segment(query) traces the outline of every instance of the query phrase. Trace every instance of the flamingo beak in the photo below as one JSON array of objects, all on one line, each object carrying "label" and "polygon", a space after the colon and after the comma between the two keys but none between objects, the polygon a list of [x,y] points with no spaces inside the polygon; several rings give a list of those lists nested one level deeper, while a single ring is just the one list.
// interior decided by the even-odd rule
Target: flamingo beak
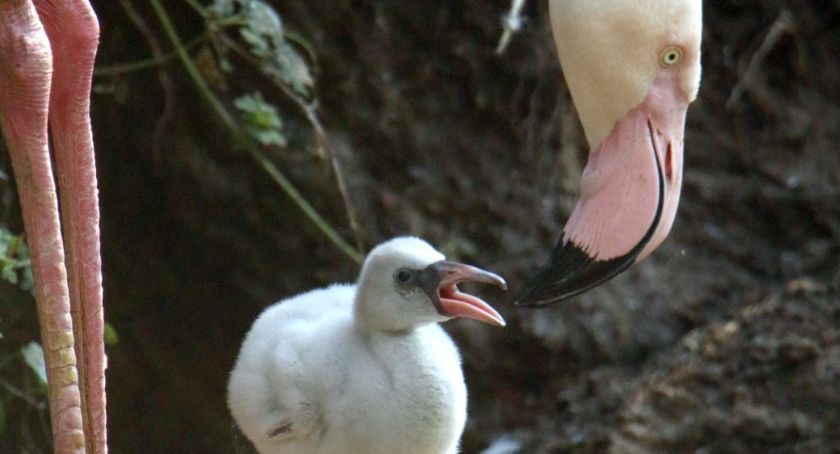
[{"label": "flamingo beak", "polygon": [[649,254],[664,240],[672,226],[679,201],[682,173],[684,123],[688,104],[669,96],[669,80],[657,78],[645,100],[616,123],[611,133],[590,155],[581,180],[581,197],[574,209],[548,262],[526,286],[516,305],[537,307],[555,303],[589,290],[612,278]]},{"label": "flamingo beak", "polygon": [[501,315],[491,306],[480,298],[460,291],[457,286],[459,283],[468,281],[485,283],[495,285],[507,290],[505,279],[493,273],[473,266],[447,261],[439,261],[428,266],[422,273],[427,277],[424,281],[423,289],[430,297],[438,312],[442,315],[448,317],[466,317],[496,326],[505,326],[505,322]]}]

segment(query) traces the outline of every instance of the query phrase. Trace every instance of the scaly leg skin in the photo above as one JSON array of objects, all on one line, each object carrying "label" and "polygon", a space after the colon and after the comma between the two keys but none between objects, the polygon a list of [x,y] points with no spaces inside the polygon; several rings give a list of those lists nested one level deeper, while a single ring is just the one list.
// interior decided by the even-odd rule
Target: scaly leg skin
[{"label": "scaly leg skin", "polygon": [[47,116],[52,68],[49,44],[36,12],[29,0],[0,0],[0,125],[11,155],[13,168],[18,185],[25,226],[32,257],[36,297],[49,384],[50,411],[55,453],[85,453],[85,447],[72,324],[56,193],[49,157],[47,129]]},{"label": "scaly leg skin", "polygon": [[103,321],[98,199],[94,152],[89,110],[92,74],[99,37],[99,24],[88,0],[34,0],[49,39],[52,51],[54,72],[51,87],[49,120],[55,154],[61,205],[63,230],[67,252],[71,309],[79,368],[82,416],[86,435],[87,453],[92,454],[107,453],[106,434],[105,385],[105,354],[103,340]]}]

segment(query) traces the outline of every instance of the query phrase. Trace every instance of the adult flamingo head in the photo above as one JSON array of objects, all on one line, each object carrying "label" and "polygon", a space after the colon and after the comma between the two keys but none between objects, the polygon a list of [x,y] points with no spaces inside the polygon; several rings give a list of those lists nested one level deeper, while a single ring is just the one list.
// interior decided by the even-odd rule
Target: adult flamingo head
[{"label": "adult flamingo head", "polygon": [[673,224],[679,199],[682,176],[684,123],[688,106],[696,97],[700,78],[700,47],[702,28],[702,0],[615,0],[592,2],[585,0],[550,0],[551,23],[562,69],[591,150],[581,181],[581,195],[547,264],[527,285],[517,304],[525,306],[543,306],[577,295],[608,280],[649,254],[665,239]]}]

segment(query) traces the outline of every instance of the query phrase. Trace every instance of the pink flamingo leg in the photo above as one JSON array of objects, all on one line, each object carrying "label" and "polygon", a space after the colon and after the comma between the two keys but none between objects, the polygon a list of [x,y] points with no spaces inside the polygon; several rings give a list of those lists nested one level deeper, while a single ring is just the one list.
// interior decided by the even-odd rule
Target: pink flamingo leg
[{"label": "pink flamingo leg", "polygon": [[[89,114],[91,78],[99,33],[97,20],[87,0],[36,0],[36,6],[29,0],[0,0],[0,127],[8,145],[19,190],[25,226],[33,260],[33,270],[50,392],[50,407],[55,453],[107,453],[106,430],[102,296],[98,225],[99,219],[92,137]],[[54,182],[49,155],[47,125],[48,117],[53,135],[68,255],[66,265]],[[76,367],[77,356],[81,367]]]},{"label": "pink flamingo leg", "polygon": [[82,416],[85,428],[87,450],[89,454],[107,453],[106,434],[105,385],[105,355],[103,337],[102,287],[99,230],[99,215],[94,150],[89,112],[92,74],[99,37],[99,24],[88,0],[34,0],[50,42],[53,58],[53,76],[51,89],[49,122],[54,146],[62,212],[63,230],[66,242],[71,307],[79,368]]},{"label": "pink flamingo leg", "polygon": [[51,53],[47,38],[35,10],[29,0],[0,0],[0,125],[11,155],[13,167],[18,185],[25,226],[32,256],[36,298],[48,376],[50,409],[55,453],[83,453],[85,449],[73,332],[56,194],[49,156],[47,128],[47,116],[52,68]]}]

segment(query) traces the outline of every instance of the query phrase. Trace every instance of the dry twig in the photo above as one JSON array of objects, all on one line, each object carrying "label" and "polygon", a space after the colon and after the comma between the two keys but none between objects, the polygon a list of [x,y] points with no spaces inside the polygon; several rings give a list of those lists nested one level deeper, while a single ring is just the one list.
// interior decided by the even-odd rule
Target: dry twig
[{"label": "dry twig", "polygon": [[767,33],[761,45],[752,58],[742,78],[734,88],[726,104],[726,109],[732,111],[745,91],[753,88],[756,82],[756,78],[761,65],[764,60],[778,43],[783,36],[793,32],[795,28],[792,15],[788,10],[782,9]]},{"label": "dry twig", "polygon": [[[156,122],[152,134],[152,149],[153,159],[156,164],[160,165],[163,135],[166,126],[169,122],[174,112],[175,102],[175,87],[171,78],[162,66],[158,66],[158,77],[164,92],[164,105],[160,116]],[[136,9],[130,0],[118,0],[129,19],[143,36],[145,38],[155,60],[160,61],[165,60],[166,56],[159,41],[146,22]]]}]

